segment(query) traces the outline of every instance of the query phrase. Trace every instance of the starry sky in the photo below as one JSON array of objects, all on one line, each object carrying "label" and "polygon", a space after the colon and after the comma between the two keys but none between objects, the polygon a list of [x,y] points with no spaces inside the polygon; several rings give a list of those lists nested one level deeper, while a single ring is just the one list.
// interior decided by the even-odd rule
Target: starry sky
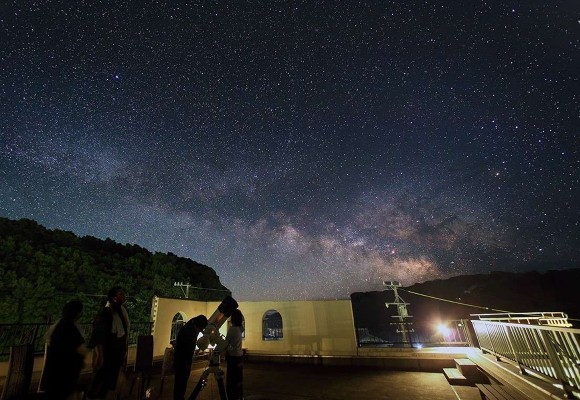
[{"label": "starry sky", "polygon": [[171,252],[211,266],[238,300],[347,298],[352,292],[380,289],[382,280],[399,280],[405,285],[462,274],[573,268],[580,266],[579,190],[580,170],[580,1],[283,1],[147,0],[142,2],[124,1],[12,0],[0,5],[0,217],[34,219],[46,227],[139,245],[152,251]]}]

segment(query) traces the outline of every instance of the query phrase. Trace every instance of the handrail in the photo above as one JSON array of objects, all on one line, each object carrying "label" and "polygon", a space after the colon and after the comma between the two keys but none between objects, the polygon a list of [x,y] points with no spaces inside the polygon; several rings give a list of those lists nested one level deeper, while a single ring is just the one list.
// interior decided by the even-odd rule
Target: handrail
[{"label": "handrail", "polygon": [[572,327],[572,324],[568,322],[568,315],[563,312],[522,312],[518,313],[502,313],[480,314],[471,314],[472,317],[477,317],[478,320],[512,323],[519,323],[551,326],[568,327]]},{"label": "handrail", "polygon": [[484,351],[511,361],[518,365],[522,373],[526,373],[526,369],[534,372],[560,383],[567,396],[571,397],[573,390],[580,391],[580,329],[576,329],[535,325],[529,325],[491,321],[473,320],[472,322],[480,347]]},{"label": "handrail", "polygon": [[506,318],[503,316],[507,316],[508,318],[515,317],[520,317],[524,316],[529,317],[550,317],[567,318],[567,314],[563,312],[513,312],[509,313],[493,313],[473,314],[469,314],[472,316],[477,316],[480,320],[500,318]]},{"label": "handrail", "polygon": [[[28,324],[0,324],[0,359],[7,359],[10,353],[10,347],[15,345],[26,344],[34,344],[34,355],[41,355],[44,351],[45,335],[51,324],[45,323],[30,323]],[[131,322],[131,327],[128,340],[130,346],[136,344],[138,335],[144,335],[151,334],[152,322]],[[90,338],[92,331],[92,323],[77,324],[86,342]]]}]

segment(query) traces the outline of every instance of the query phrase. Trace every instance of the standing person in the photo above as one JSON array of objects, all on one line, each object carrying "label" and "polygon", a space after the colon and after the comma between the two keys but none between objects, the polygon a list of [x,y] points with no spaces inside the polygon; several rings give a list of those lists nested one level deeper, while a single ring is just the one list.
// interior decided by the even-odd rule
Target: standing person
[{"label": "standing person", "polygon": [[184,400],[187,384],[191,371],[192,361],[196,345],[198,334],[204,330],[208,323],[207,318],[203,315],[199,315],[191,319],[184,325],[180,329],[177,335],[174,345],[174,368],[175,372],[174,391],[174,400]]},{"label": "standing person", "polygon": [[130,324],[127,312],[123,305],[126,299],[124,290],[118,285],[109,290],[107,297],[108,301],[105,306],[96,316],[93,325],[93,331],[89,346],[93,348],[93,358],[92,363],[94,375],[88,396],[95,399],[105,399],[109,391],[115,390],[121,368],[126,362],[128,338]]},{"label": "standing person", "polygon": [[228,346],[226,354],[227,362],[226,389],[228,400],[239,400],[243,399],[243,361],[242,338],[244,317],[242,313],[239,309],[235,309],[230,317],[231,325],[227,332],[226,339]]},{"label": "standing person", "polygon": [[76,299],[65,304],[63,308],[62,317],[51,329],[47,336],[47,341],[48,345],[47,350],[46,363],[42,375],[41,389],[45,391],[48,399],[55,400],[72,399],[75,391],[77,382],[81,372],[87,352],[85,341],[78,328],[77,324],[82,313],[83,307],[82,303]]}]

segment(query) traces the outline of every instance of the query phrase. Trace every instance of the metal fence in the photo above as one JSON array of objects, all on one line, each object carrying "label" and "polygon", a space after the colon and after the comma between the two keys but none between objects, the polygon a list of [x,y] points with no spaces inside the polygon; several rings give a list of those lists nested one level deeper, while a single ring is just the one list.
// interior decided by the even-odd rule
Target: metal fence
[{"label": "metal fence", "polygon": [[377,329],[372,330],[367,328],[357,327],[357,339],[359,347],[418,347],[451,346],[466,346],[470,347],[475,345],[473,336],[471,333],[469,320],[451,320],[435,323],[432,321],[418,320],[411,322],[394,322]]},{"label": "metal fence", "polygon": [[[45,335],[51,324],[42,323],[44,324],[0,324],[0,360],[6,360],[9,355],[11,346],[25,344],[34,344],[35,355],[41,355],[44,353]],[[130,345],[136,345],[138,336],[151,334],[152,322],[132,322],[128,340]],[[79,324],[79,329],[84,338],[88,342],[92,332],[92,324]]]},{"label": "metal fence", "polygon": [[522,373],[526,374],[526,369],[533,371],[560,383],[568,396],[573,396],[572,392],[580,390],[580,329],[528,325],[474,320],[472,323],[481,349],[498,357],[510,360],[518,365]]}]

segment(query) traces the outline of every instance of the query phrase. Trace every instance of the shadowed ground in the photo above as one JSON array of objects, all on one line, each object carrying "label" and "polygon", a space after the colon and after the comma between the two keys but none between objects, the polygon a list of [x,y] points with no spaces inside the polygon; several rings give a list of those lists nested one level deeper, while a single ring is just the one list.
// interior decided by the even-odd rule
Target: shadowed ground
[{"label": "shadowed ground", "polygon": [[[372,368],[354,368],[289,364],[275,364],[247,363],[244,368],[244,392],[246,400],[289,400],[326,399],[330,400],[349,399],[418,399],[441,400],[478,400],[480,398],[477,388],[450,386],[442,373],[390,371]],[[166,381],[162,395],[159,398],[159,379],[153,379],[151,398],[172,399],[173,377],[169,376]],[[211,374],[208,383],[197,398],[200,400],[220,399],[215,377]],[[205,367],[200,365],[194,367],[188,387],[187,395],[191,394]]]}]

